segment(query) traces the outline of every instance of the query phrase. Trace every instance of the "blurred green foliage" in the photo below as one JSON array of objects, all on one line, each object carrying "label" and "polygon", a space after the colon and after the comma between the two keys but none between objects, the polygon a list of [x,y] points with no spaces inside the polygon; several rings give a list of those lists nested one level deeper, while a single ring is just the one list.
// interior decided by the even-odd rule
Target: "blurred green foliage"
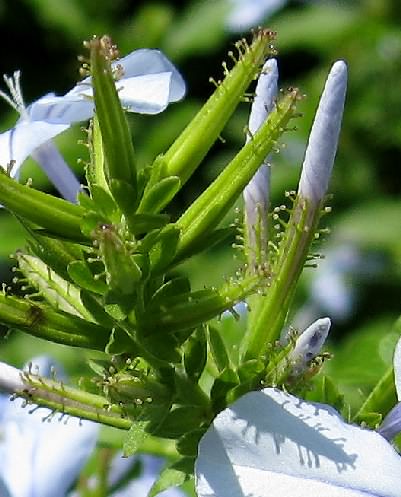
[{"label": "blurred green foliage", "polygon": [[[284,135],[282,151],[272,158],[272,205],[283,203],[284,190],[293,189],[296,185],[311,123],[327,71],[334,59],[345,59],[349,65],[350,81],[341,139],[331,186],[333,213],[325,219],[332,232],[325,246],[346,244],[358,248],[362,258],[379,260],[379,270],[370,278],[362,278],[357,274],[348,282],[356,291],[356,299],[350,316],[345,321],[333,323],[331,351],[336,355],[327,368],[354,406],[362,400],[358,388],[368,391],[390,364],[392,348],[398,335],[391,326],[400,311],[401,281],[401,176],[399,170],[401,150],[401,13],[398,0],[316,1],[288,2],[287,6],[264,23],[277,32],[278,56],[282,87],[297,85],[308,95],[301,105],[303,118],[297,120],[297,130]],[[240,34],[229,33],[225,26],[225,17],[230,7],[227,0],[163,1],[127,1],[100,2],[93,0],[16,0],[9,2],[2,0],[0,4],[0,23],[2,35],[2,54],[0,72],[8,74],[19,68],[23,71],[22,83],[27,103],[50,91],[61,94],[70,89],[77,79],[77,55],[82,53],[82,41],[94,34],[110,33],[123,55],[139,47],[159,47],[180,67],[188,85],[188,97],[159,116],[129,116],[133,137],[141,165],[145,165],[170,143],[212,91],[209,76],[218,81],[222,73],[221,63]],[[228,124],[221,143],[213,148],[206,161],[207,166],[198,172],[177,199],[177,207],[187,206],[217,174],[243,143],[249,105],[245,102]],[[0,357],[18,365],[36,353],[49,352],[63,362],[71,374],[80,375],[84,362],[77,360],[77,352],[57,347],[15,333],[1,344]],[[242,261],[234,259],[228,246],[220,246],[205,257],[180,269],[191,272],[199,288],[205,283],[213,284],[230,275]],[[11,282],[10,263],[6,255],[25,243],[23,234],[16,221],[5,211],[0,211],[0,268],[2,280]],[[57,142],[68,162],[80,174],[82,167],[75,162],[79,156],[85,161],[87,150],[77,142],[85,138],[85,133],[77,127],[64,133]],[[32,177],[35,187],[48,190],[52,187],[30,159],[24,166],[23,178]],[[0,130],[6,130],[14,121],[14,112],[0,101]],[[316,269],[306,277],[298,293],[296,309],[309,300],[309,281]],[[324,253],[324,243],[318,250]]]}]

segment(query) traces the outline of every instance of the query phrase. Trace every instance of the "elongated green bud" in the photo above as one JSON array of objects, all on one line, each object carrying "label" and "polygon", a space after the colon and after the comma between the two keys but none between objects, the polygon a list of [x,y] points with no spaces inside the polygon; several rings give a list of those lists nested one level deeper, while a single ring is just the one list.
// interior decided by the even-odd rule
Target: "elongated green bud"
[{"label": "elongated green bud", "polygon": [[55,235],[80,241],[84,239],[80,228],[80,224],[85,211],[82,207],[63,200],[21,184],[10,178],[0,167],[0,202],[12,212],[33,223]]},{"label": "elongated green bud", "polygon": [[224,65],[225,79],[219,84],[213,94],[183,132],[166,153],[163,158],[165,165],[165,176],[179,176],[182,185],[188,180],[219,136],[225,125],[239,103],[243,98],[245,92],[251,82],[258,74],[265,59],[273,50],[271,43],[276,33],[261,28],[255,35],[252,44],[248,45],[244,40],[238,42],[237,47],[239,56],[232,70],[228,71]]},{"label": "elongated green bud", "polygon": [[[90,64],[94,94],[95,106],[103,143],[105,177],[116,200],[123,210],[127,200],[120,198],[119,191],[114,188],[115,181],[124,183],[131,187],[132,193],[136,195],[137,180],[136,175],[134,151],[128,125],[118,95],[110,61],[118,55],[115,46],[113,46],[109,37],[105,36],[101,38],[95,38],[87,43],[90,53]],[[135,196],[128,199],[133,207],[136,200]]]},{"label": "elongated green bud", "polygon": [[263,125],[250,141],[245,145],[237,155],[224,170],[199,198],[192,204],[176,223],[181,232],[177,259],[181,257],[215,228],[224,217],[265,159],[275,145],[278,138],[284,131],[289,121],[294,115],[297,101],[300,97],[297,90],[292,90],[280,100]]},{"label": "elongated green bud", "polygon": [[314,123],[311,132],[300,179],[298,194],[279,249],[278,256],[272,270],[274,277],[271,288],[263,302],[255,311],[253,321],[242,345],[246,359],[256,358],[267,343],[273,343],[278,337],[284,324],[300,276],[316,233],[321,214],[321,208],[333,165],[341,123],[347,80],[347,70],[344,62],[340,61],[333,65],[320,100]]},{"label": "elongated green bud", "polygon": [[67,386],[62,382],[55,381],[38,375],[33,371],[22,371],[7,364],[0,362],[0,390],[5,391],[11,394],[25,398],[30,402],[43,407],[47,407],[57,412],[101,423],[107,425],[122,429],[129,429],[132,423],[129,419],[125,418],[121,408],[116,405],[111,405],[106,398]]},{"label": "elongated green bud", "polygon": [[108,343],[110,338],[110,330],[98,325],[91,323],[72,315],[59,311],[57,312],[46,307],[33,304],[24,299],[4,295],[0,293],[0,322],[10,328],[16,328],[26,332],[34,336],[54,342],[72,346],[99,350],[103,351]]}]

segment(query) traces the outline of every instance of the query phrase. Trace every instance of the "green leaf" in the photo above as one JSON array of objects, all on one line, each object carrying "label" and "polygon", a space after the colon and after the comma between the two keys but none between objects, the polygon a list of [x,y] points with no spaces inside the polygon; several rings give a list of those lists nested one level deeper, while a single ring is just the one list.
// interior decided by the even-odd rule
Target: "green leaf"
[{"label": "green leaf", "polygon": [[88,265],[85,261],[74,261],[69,264],[67,269],[69,277],[73,280],[75,284],[84,289],[97,294],[103,295],[107,292],[108,288],[105,282],[101,279],[96,278],[92,273]]},{"label": "green leaf", "polygon": [[91,195],[94,202],[99,213],[104,216],[111,221],[117,222],[119,220],[120,214],[118,207],[111,195],[103,188],[97,185],[93,185],[91,188]]},{"label": "green leaf", "polygon": [[176,444],[177,450],[181,455],[186,456],[196,457],[198,452],[198,447],[200,440],[206,431],[206,427],[202,429],[198,429],[191,432],[187,433],[180,437]]},{"label": "green leaf", "polygon": [[129,217],[129,228],[131,233],[135,236],[142,234],[147,233],[155,229],[159,229],[164,227],[169,221],[170,217],[166,214],[151,214],[145,213],[143,214],[134,214]]},{"label": "green leaf", "polygon": [[178,486],[182,484],[193,474],[194,468],[194,464],[195,458],[190,457],[186,457],[178,461],[169,467],[165,468],[161,473],[157,481],[153,485],[147,497],[154,497],[161,492],[169,488],[174,486]]},{"label": "green leaf", "polygon": [[165,438],[176,438],[182,436],[184,433],[192,431],[199,427],[205,419],[205,410],[203,407],[191,406],[186,406],[182,407],[177,407],[170,411],[164,420],[154,433],[156,435]]},{"label": "green leaf", "polygon": [[150,425],[148,421],[138,420],[134,421],[125,439],[123,446],[123,457],[127,457],[131,456],[137,452],[141,447],[145,441],[150,435],[146,430],[147,426]]},{"label": "green leaf", "polygon": [[209,409],[210,405],[208,396],[204,392],[199,385],[194,379],[189,377],[181,371],[177,370],[174,379],[175,390],[176,390],[177,403],[187,406],[200,406],[206,409]]},{"label": "green leaf", "polygon": [[138,209],[138,213],[158,213],[170,202],[181,187],[181,180],[176,176],[170,176],[163,179],[154,185],[147,191],[146,190]]},{"label": "green leaf", "polygon": [[179,229],[173,225],[167,225],[158,235],[151,248],[149,254],[151,266],[151,273],[156,274],[166,268],[174,258],[175,256],[179,238]]},{"label": "green leaf", "polygon": [[137,191],[135,187],[126,181],[121,179],[111,179],[109,182],[109,186],[113,196],[117,202],[119,206],[124,213],[129,227],[135,223],[131,221],[131,216],[134,215],[137,203]]},{"label": "green leaf", "polygon": [[92,321],[91,316],[82,304],[80,297],[79,290],[76,286],[65,280],[45,264],[42,260],[37,257],[17,252],[16,256],[18,263],[19,269],[32,286],[53,308],[62,310],[66,312],[86,319]]},{"label": "green leaf", "polygon": [[198,380],[202,373],[206,364],[207,356],[207,343],[203,327],[199,327],[196,331],[185,343],[184,364],[187,375],[195,380]]},{"label": "green leaf", "polygon": [[239,380],[238,376],[234,370],[227,368],[216,378],[211,389],[210,397],[212,402],[213,407],[215,412],[219,412],[225,408],[227,404],[226,397],[230,390],[234,388],[239,384]]},{"label": "green leaf", "polygon": [[190,292],[190,283],[187,277],[179,277],[170,280],[165,283],[161,286],[158,289],[153,295],[150,300],[149,305],[157,306],[162,305],[164,300],[180,295],[187,294]]},{"label": "green leaf", "polygon": [[160,330],[160,331],[149,336],[142,336],[138,333],[138,340],[145,349],[151,354],[155,357],[161,360],[166,361],[170,363],[179,363],[181,360],[181,354],[177,346],[177,342],[172,335],[169,335],[164,332],[164,330]]},{"label": "green leaf", "polygon": [[30,248],[34,254],[66,280],[72,280],[67,269],[68,265],[74,261],[83,259],[83,254],[81,248],[68,242],[64,242],[59,240],[40,235],[37,231],[29,229],[29,232],[34,239],[28,241]]},{"label": "green leaf", "polygon": [[221,337],[219,330],[209,325],[207,329],[208,331],[207,336],[210,349],[213,359],[219,372],[221,372],[230,366],[230,360],[228,355],[226,349],[225,345]]},{"label": "green leaf", "polygon": [[99,296],[85,290],[81,290],[80,295],[82,303],[95,321],[101,325],[107,328],[113,328],[115,325],[115,321],[106,311],[107,306],[104,305],[103,300]]},{"label": "green leaf", "polygon": [[[116,299],[120,293],[123,296],[133,295],[142,276],[141,270],[135,260],[131,255],[126,243],[120,235],[116,226],[109,224],[103,224],[96,229],[93,235],[98,245],[99,254],[104,262],[106,273],[106,281],[109,288],[109,292],[115,293]],[[113,300],[109,299],[110,303]]]}]

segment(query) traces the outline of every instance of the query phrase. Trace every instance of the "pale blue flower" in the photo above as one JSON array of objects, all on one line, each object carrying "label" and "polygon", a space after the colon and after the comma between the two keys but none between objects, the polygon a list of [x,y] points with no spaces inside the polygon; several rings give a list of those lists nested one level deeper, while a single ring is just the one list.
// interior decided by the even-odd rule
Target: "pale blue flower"
[{"label": "pale blue flower", "polygon": [[267,388],[262,391],[248,393],[218,415],[200,443],[196,469],[196,485],[198,497],[309,497],[314,496],[343,497],[401,497],[401,458],[391,445],[378,433],[346,423],[332,407],[316,403],[310,403],[273,388]]},{"label": "pale blue flower", "polygon": [[[0,497],[64,497],[76,479],[88,458],[94,450],[99,429],[97,424],[58,414],[53,415],[48,408],[36,408],[32,405],[24,406],[26,402],[22,399],[9,400],[6,396],[0,396],[0,461]],[[2,368],[2,388],[12,389],[12,383],[18,382],[21,373],[16,370],[14,375],[11,367]],[[47,377],[50,373],[50,359],[41,357],[33,360],[31,371]],[[4,368],[7,378],[3,378]]]},{"label": "pale blue flower", "polygon": [[[11,169],[11,175],[17,178],[20,166],[29,155],[40,162],[46,173],[65,198],[75,202],[80,185],[69,168],[60,155],[56,156],[56,150],[47,142],[67,129],[71,124],[89,119],[94,111],[91,82],[90,78],[83,80],[64,96],[60,96],[50,93],[40,98],[26,108],[20,87],[20,73],[17,71],[12,78],[4,77],[10,92],[10,96],[0,91],[0,95],[20,113],[20,118],[15,127],[0,135],[0,166]],[[172,63],[159,50],[141,49],[134,52],[114,63],[122,75],[116,84],[122,104],[130,112],[153,114],[161,112],[172,102],[180,100],[185,95],[185,84],[181,76]]]},{"label": "pale blue flower", "polygon": [[226,23],[229,30],[236,32],[244,31],[259,25],[269,17],[282,8],[287,2],[287,0],[229,0],[231,5],[228,17]]}]

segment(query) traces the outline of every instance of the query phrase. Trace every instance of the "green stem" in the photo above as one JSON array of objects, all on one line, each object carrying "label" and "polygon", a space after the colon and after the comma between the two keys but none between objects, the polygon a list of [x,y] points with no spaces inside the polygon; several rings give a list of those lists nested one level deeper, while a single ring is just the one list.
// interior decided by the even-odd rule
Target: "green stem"
[{"label": "green stem", "polygon": [[273,280],[266,297],[257,304],[256,309],[251,309],[248,331],[241,346],[243,354],[246,360],[258,358],[262,352],[266,350],[266,345],[275,341],[279,336],[284,323],[300,276],[307,257],[311,242],[314,240],[316,227],[320,217],[320,206],[316,207],[309,204],[307,200],[298,196],[286,231],[286,235],[279,248],[279,257],[272,270]]}]

